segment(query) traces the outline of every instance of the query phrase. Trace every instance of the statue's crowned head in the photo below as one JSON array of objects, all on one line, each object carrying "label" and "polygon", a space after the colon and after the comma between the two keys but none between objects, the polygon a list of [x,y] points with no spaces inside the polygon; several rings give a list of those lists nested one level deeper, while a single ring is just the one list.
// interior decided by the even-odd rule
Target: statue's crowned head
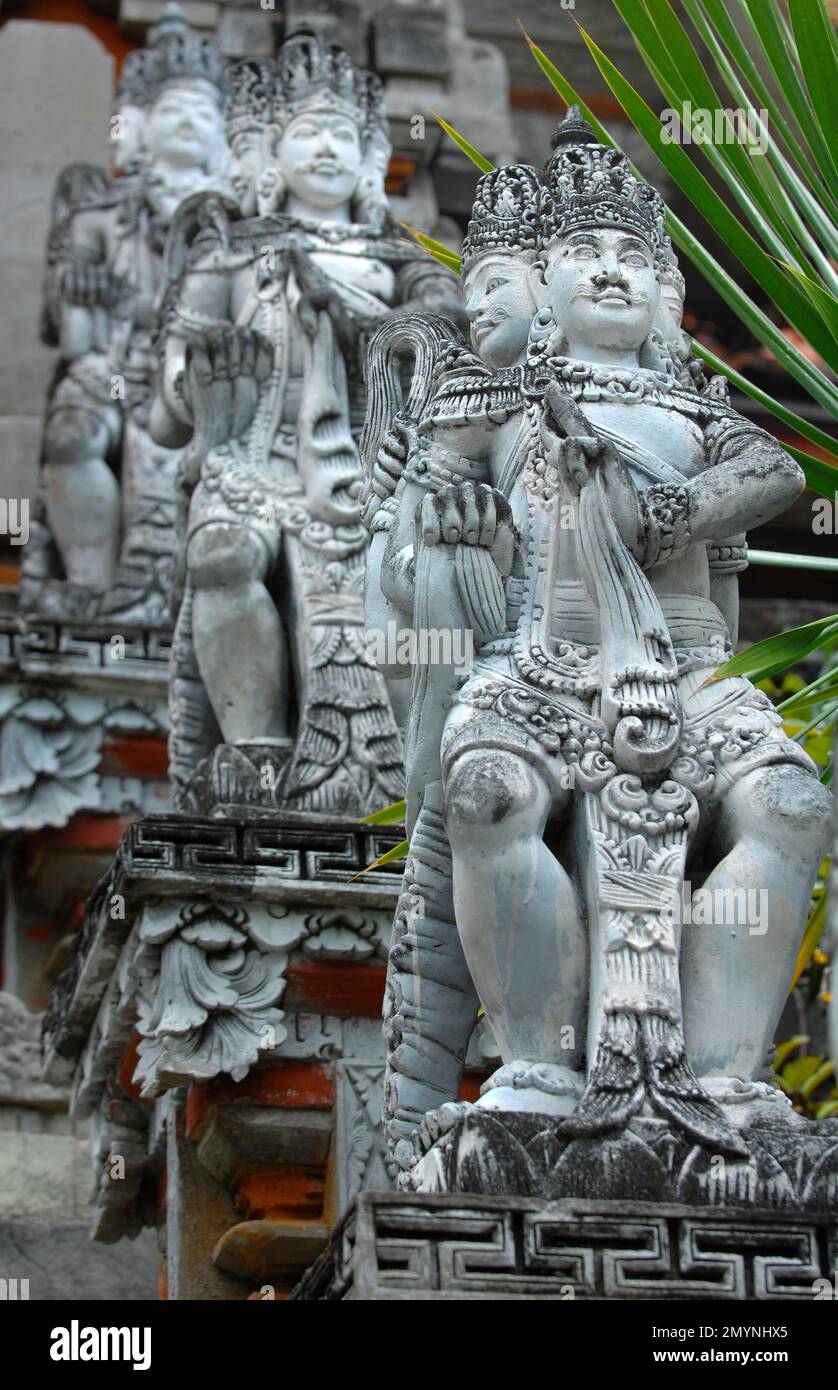
[{"label": "statue's crowned head", "polygon": [[[223,126],[223,98],[226,64],[214,43],[190,28],[178,4],[167,4],[160,24],[150,31],[148,46],[127,56],[117,92],[117,109],[121,116],[137,163],[144,157],[151,165],[164,164],[215,172],[226,166],[227,152]],[[117,167],[127,170],[133,161],[124,156],[117,161]]]},{"label": "statue's crowned head", "polygon": [[227,106],[227,131],[233,157],[232,182],[246,216],[265,209],[258,190],[273,189],[270,211],[287,210],[302,216],[329,221],[339,209],[351,213],[356,221],[379,223],[386,211],[384,181],[390,150],[381,84],[373,74],[355,67],[348,53],[306,31],[285,41],[275,62],[264,64],[248,62],[235,66]]},{"label": "statue's crowned head", "polygon": [[495,169],[480,178],[462,251],[463,290],[473,346],[487,364],[496,369],[513,364],[525,350],[529,329],[537,307],[533,292],[531,272],[538,252],[541,220],[549,206],[549,195],[536,170],[528,165],[516,164]]},{"label": "statue's crowned head", "polygon": [[540,253],[546,302],[572,356],[595,356],[598,350],[639,353],[655,325],[664,271],[678,270],[671,243],[664,229],[664,203],[655,189],[635,178],[624,153],[598,142],[592,129],[573,106],[557,129],[544,175],[552,200],[542,220]]}]

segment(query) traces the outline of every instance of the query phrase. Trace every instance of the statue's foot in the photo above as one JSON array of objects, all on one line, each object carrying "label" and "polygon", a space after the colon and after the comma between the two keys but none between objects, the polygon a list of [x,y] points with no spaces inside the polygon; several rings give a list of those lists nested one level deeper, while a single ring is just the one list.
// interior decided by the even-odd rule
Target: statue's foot
[{"label": "statue's foot", "polygon": [[746,1127],[758,1119],[766,1119],[807,1126],[810,1122],[795,1112],[791,1101],[779,1086],[769,1082],[722,1075],[706,1075],[699,1078],[700,1085],[716,1103],[722,1106],[732,1122],[739,1128]]},{"label": "statue's foot", "polygon": [[584,1077],[567,1066],[545,1062],[534,1063],[523,1060],[515,1060],[501,1067],[484,1082],[476,1106],[482,1110],[509,1112],[533,1112],[564,1117],[572,1113],[584,1088]]},{"label": "statue's foot", "polygon": [[471,1102],[445,1102],[435,1111],[428,1112],[410,1139],[405,1138],[398,1142],[393,1152],[393,1158],[398,1168],[397,1187],[402,1191],[431,1190],[445,1190],[434,1186],[439,1177],[430,1176],[437,1171],[438,1159],[436,1148],[437,1143],[456,1127],[467,1114],[475,1108]]},{"label": "statue's foot", "polygon": [[200,815],[219,816],[244,809],[265,813],[278,808],[281,803],[281,794],[286,769],[293,750],[292,739],[280,738],[221,745],[199,764],[188,793],[189,808]]},{"label": "statue's foot", "polygon": [[65,579],[49,578],[43,584],[38,593],[35,606],[38,613],[50,618],[64,621],[93,620],[97,617],[102,595],[94,590]]}]

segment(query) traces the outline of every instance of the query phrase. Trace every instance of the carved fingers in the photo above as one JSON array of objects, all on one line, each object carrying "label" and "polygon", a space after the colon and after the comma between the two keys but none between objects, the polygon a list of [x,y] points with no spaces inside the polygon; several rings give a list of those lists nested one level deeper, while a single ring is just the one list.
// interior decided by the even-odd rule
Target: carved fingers
[{"label": "carved fingers", "polygon": [[260,383],[266,380],[272,368],[272,351],[270,343],[262,334],[230,324],[216,328],[190,343],[189,352],[191,366],[197,380],[202,385],[207,386],[220,381],[235,381],[241,377],[252,377]]},{"label": "carved fingers", "polygon": [[515,544],[515,531],[510,506],[503,494],[487,485],[465,481],[458,484],[446,485],[437,492],[429,492],[421,501],[417,518],[422,539],[426,545],[443,544],[453,545],[462,544],[480,546],[490,550],[500,572],[507,575],[511,570]]},{"label": "carved fingers", "polygon": [[186,359],[187,391],[197,425],[202,415],[211,423],[216,442],[241,437],[253,417],[261,387],[270,375],[274,361],[270,342],[260,333],[230,324],[217,327],[196,338],[188,345]]},{"label": "carved fingers", "polygon": [[379,496],[391,496],[403,474],[408,454],[408,444],[402,433],[393,428],[384,435],[372,467],[372,478],[373,486]]},{"label": "carved fingers", "polygon": [[111,307],[124,286],[122,281],[113,276],[109,268],[102,265],[69,265],[64,267],[61,277],[61,293],[67,303],[82,307]]}]

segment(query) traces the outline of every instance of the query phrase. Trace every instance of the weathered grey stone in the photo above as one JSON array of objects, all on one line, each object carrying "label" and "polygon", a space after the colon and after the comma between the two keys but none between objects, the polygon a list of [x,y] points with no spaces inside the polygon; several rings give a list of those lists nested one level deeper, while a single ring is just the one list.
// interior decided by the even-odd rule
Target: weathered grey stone
[{"label": "weathered grey stone", "polygon": [[70,161],[108,158],[108,123],[113,81],[113,60],[96,37],[82,26],[29,21],[15,18],[8,20],[0,33],[0,121],[4,134],[0,156],[0,177],[3,187],[2,235],[0,239],[0,280],[4,309],[0,334],[0,416],[39,418],[53,365],[50,352],[38,340],[37,313],[43,273],[43,252],[47,237],[51,189],[59,170]]},{"label": "weathered grey stone", "polygon": [[[740,1186],[783,1183],[756,1123],[767,1105],[781,1143],[812,1148],[818,1201],[830,1199],[838,1174],[833,1135],[798,1119],[769,1083],[768,1061],[828,830],[830,798],[768,699],[743,678],[709,681],[736,641],[739,572],[746,565],[745,529],[782,512],[803,488],[802,472],[774,439],[731,410],[723,381],[705,378],[682,327],[685,285],[664,226],[664,201],[571,110],[557,129],[547,167],[505,166],[481,178],[461,256],[472,349],[428,314],[380,328],[370,347],[365,517],[373,530],[368,595],[369,625],[385,625],[452,634],[447,658],[400,658],[412,682],[405,748],[409,853],[393,936],[385,1008],[389,1060],[384,1111],[395,1158],[413,1189],[552,1192],[552,1174],[579,1143],[589,1172],[608,1150],[621,1193],[632,1180],[631,1144],[620,1139],[639,1115],[662,1123],[669,1148],[684,1141],[734,1167],[729,1204]],[[484,1085],[473,1117],[455,1102],[480,997],[504,1062]],[[505,1116],[538,1129],[524,1141],[505,1142]],[[815,1199],[791,1182],[789,1209]],[[400,365],[412,356],[415,374],[405,384]],[[470,638],[475,659],[456,659]],[[398,655],[383,666],[396,677]]]},{"label": "weathered grey stone", "polygon": [[26,499],[30,512],[37,494],[41,427],[42,420],[36,415],[2,415],[0,419],[0,467],[3,473],[5,497]]},{"label": "weathered grey stone", "polygon": [[443,81],[450,73],[451,61],[448,43],[449,27],[446,13],[442,10],[400,7],[392,11],[382,10],[372,22],[375,69],[384,78],[394,75],[406,75],[413,78],[428,77]]},{"label": "weathered grey stone", "polygon": [[0,1269],[4,1278],[28,1279],[28,1299],[35,1301],[95,1300],[109,1302],[157,1299],[158,1294],[158,1274],[160,1262],[156,1232],[145,1232],[135,1240],[108,1247],[91,1244],[86,1223],[31,1216],[0,1219]]},{"label": "weathered grey stone", "polygon": [[215,34],[220,51],[229,59],[240,59],[271,58],[274,52],[276,20],[270,9],[255,10],[248,6],[225,4],[221,9]]},{"label": "weathered grey stone", "polygon": [[166,624],[174,542],[176,452],[153,445],[147,427],[153,313],[159,292],[165,232],[179,203],[199,189],[217,186],[228,163],[220,110],[224,63],[212,43],[189,30],[177,5],[168,5],[144,52],[129,54],[123,66],[112,125],[116,179],[98,165],[77,162],[61,170],[53,192],[41,329],[44,342],[58,350],[58,365],[49,389],[44,435],[41,489],[25,557],[21,605],[64,616]]},{"label": "weathered grey stone", "polygon": [[[244,65],[234,70],[227,119],[237,204],[211,197],[181,225],[170,257],[173,268],[160,384],[151,411],[152,434],[163,444],[193,438],[181,484],[184,524],[179,558],[178,611],[171,681],[171,766],[178,808],[197,814],[315,812],[354,818],[396,800],[402,788],[401,738],[386,684],[365,647],[362,599],[367,543],[357,499],[363,478],[358,448],[365,346],[373,325],[398,318],[406,303],[433,305],[457,295],[453,278],[394,231],[383,186],[390,148],[379,82],[353,65],[347,52],[299,36],[286,41],[275,64],[261,74]],[[202,273],[208,257],[215,274]]]},{"label": "weathered grey stone", "polygon": [[[167,6],[167,0],[120,0],[119,11],[120,28],[129,36],[140,39],[144,37],[150,27],[158,24],[163,17]],[[210,31],[216,29],[223,6],[211,0],[181,0],[180,8],[188,24],[193,28]]]},{"label": "weathered grey stone", "polygon": [[838,1258],[838,1228],[833,1215],[785,1216],[770,1212],[717,1214],[682,1204],[652,1204],[636,1200],[548,1202],[530,1198],[443,1196],[404,1197],[392,1194],[362,1193],[334,1234],[330,1246],[289,1297],[294,1300],[319,1301],[351,1300],[388,1301],[632,1299],[637,1300],[812,1300],[818,1287],[831,1287]]},{"label": "weathered grey stone", "polygon": [[66,1109],[66,1092],[60,1087],[44,1080],[40,1044],[42,1016],[29,1011],[19,998],[7,992],[0,992],[0,1105],[29,1105],[61,1110]]},{"label": "weathered grey stone", "polygon": [[337,43],[350,54],[354,62],[364,65],[367,55],[367,5],[356,0],[284,0],[285,34],[290,35],[303,29],[312,29],[324,43]]},{"label": "weathered grey stone", "polygon": [[[139,820],[126,831],[116,863],[91,900],[76,940],[72,962],[54,992],[44,1026],[45,1050],[51,1077],[68,1081],[81,1060],[76,1082],[76,1109],[86,1114],[96,1107],[107,1070],[118,1057],[139,1017],[143,1077],[165,1076],[164,1085],[177,1085],[180,1079],[206,1080],[222,1072],[242,1076],[260,1056],[268,1056],[283,1043],[288,1028],[279,1005],[289,953],[298,946],[301,959],[365,959],[384,954],[384,929],[394,901],[394,871],[385,867],[349,881],[393,845],[396,835],[335,820],[314,825],[306,817],[227,822],[171,816]],[[168,984],[172,969],[179,973],[177,990],[171,995]]]}]

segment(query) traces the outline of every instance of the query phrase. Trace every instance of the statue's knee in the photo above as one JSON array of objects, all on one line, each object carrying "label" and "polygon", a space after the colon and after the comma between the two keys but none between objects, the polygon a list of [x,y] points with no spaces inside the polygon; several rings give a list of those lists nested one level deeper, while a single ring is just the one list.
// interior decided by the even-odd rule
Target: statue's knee
[{"label": "statue's knee", "polygon": [[452,840],[475,831],[509,833],[514,830],[523,831],[539,827],[546,815],[545,793],[539,778],[529,763],[509,752],[498,750],[472,750],[461,755],[453,765],[447,777],[445,789],[445,822]]},{"label": "statue's knee", "polygon": [[827,852],[831,834],[832,812],[831,798],[827,788],[802,767],[788,764],[770,764],[742,778],[734,789],[734,817],[736,838],[755,839],[818,862]]},{"label": "statue's knee", "polygon": [[48,464],[58,464],[80,462],[93,457],[105,457],[109,444],[109,434],[106,422],[88,411],[66,407],[52,412],[47,422],[44,443],[44,457]]},{"label": "statue's knee", "polygon": [[190,574],[199,589],[215,588],[239,585],[264,578],[267,570],[267,552],[260,538],[246,527],[224,522],[207,524],[199,529],[190,540],[187,552],[187,562]]}]

